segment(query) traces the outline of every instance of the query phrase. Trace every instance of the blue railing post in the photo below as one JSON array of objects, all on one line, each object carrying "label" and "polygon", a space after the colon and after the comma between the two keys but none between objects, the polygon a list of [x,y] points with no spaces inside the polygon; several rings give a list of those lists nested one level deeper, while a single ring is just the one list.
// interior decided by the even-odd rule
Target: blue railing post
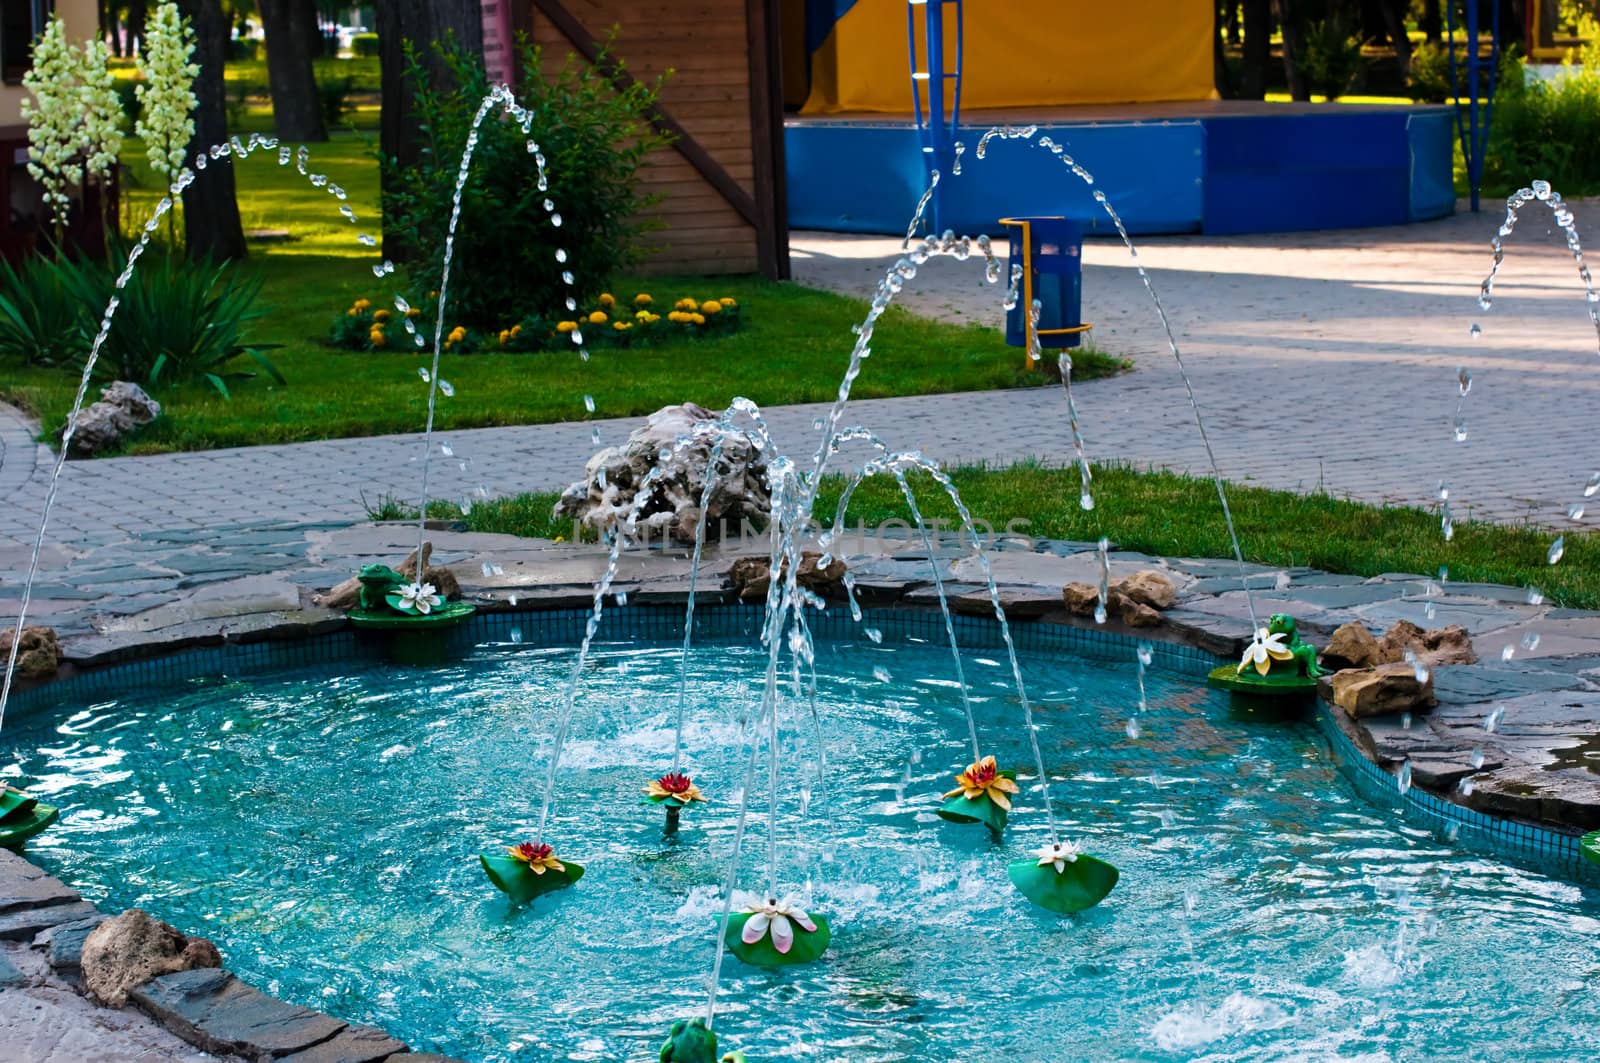
[{"label": "blue railing post", "polygon": [[[1468,97],[1463,105],[1460,72],[1455,53],[1455,7],[1453,3],[1445,3],[1450,71],[1458,132],[1468,179],[1471,211],[1478,212],[1486,147],[1493,114],[1493,99],[1497,87],[1500,55],[1499,40],[1500,16],[1498,0],[1489,0],[1491,11],[1491,49],[1486,63],[1478,44],[1481,27],[1480,0],[1465,0],[1464,27],[1466,46],[1464,59]],[[1482,72],[1487,65],[1486,77]]]},{"label": "blue railing post", "polygon": [[[948,177],[955,158],[954,146],[959,118],[964,27],[962,0],[908,0],[908,52],[914,110],[925,168],[930,177],[935,170]],[[945,12],[946,7],[955,9],[955,62],[953,70],[946,67]],[[943,189],[935,189],[928,215],[930,228],[937,232],[941,227],[941,201]],[[919,54],[917,35],[917,11],[922,8],[925,55]],[[945,101],[945,84],[954,83],[951,104],[947,115]],[[924,83],[928,87],[926,108],[922,96]],[[925,64],[919,66],[919,58],[925,58]]]}]

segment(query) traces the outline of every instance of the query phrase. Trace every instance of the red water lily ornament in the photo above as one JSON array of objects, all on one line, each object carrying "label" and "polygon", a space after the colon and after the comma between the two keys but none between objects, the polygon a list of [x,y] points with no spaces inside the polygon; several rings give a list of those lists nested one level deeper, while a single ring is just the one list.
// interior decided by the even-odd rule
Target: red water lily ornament
[{"label": "red water lily ornament", "polygon": [[541,875],[548,871],[565,871],[565,865],[554,856],[553,849],[549,844],[525,842],[508,848],[508,852],[511,857],[526,864],[533,873]]},{"label": "red water lily ornament", "polygon": [[675,802],[681,807],[696,801],[704,802],[707,800],[701,793],[688,775],[680,772],[670,772],[648,783],[645,789],[648,798],[659,803],[671,800]]}]

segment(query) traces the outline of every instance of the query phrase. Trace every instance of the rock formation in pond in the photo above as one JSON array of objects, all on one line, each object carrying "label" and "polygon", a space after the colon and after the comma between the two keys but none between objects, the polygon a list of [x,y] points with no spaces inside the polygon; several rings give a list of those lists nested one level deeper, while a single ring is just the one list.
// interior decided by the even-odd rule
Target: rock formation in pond
[{"label": "rock formation in pond", "polygon": [[70,454],[75,457],[89,457],[113,448],[139,428],[154,421],[162,407],[137,385],[126,381],[116,381],[101,390],[101,400],[79,411],[70,445]]},{"label": "rock formation in pond", "polygon": [[221,968],[221,957],[214,944],[207,939],[186,936],[167,923],[159,921],[140,909],[130,909],[92,929],[82,947],[81,964],[86,989],[93,998],[111,1007],[125,1006],[129,991],[158,976],[200,968]]},{"label": "rock formation in pond", "polygon": [[[557,504],[553,514],[604,536],[628,515],[639,486],[651,469],[664,464],[663,472],[635,526],[634,535],[648,539],[693,544],[712,451],[719,433],[714,429],[719,416],[691,402],[658,410],[621,445],[600,450],[587,462],[584,479],[571,484]],[[765,454],[742,433],[725,433],[715,482],[709,500],[706,533],[708,540],[736,532],[745,521],[764,528],[772,512]],[[694,441],[680,450],[674,446],[681,437]]]},{"label": "rock formation in pond", "polygon": [[[835,557],[827,566],[820,566],[821,554],[811,551],[802,552],[797,584],[824,599],[841,600],[847,597],[843,581],[846,571],[845,563]],[[740,558],[731,566],[727,578],[728,585],[742,601],[765,601],[770,585],[770,559],[765,557]],[[780,564],[780,572],[786,572],[788,562],[785,558]]]}]

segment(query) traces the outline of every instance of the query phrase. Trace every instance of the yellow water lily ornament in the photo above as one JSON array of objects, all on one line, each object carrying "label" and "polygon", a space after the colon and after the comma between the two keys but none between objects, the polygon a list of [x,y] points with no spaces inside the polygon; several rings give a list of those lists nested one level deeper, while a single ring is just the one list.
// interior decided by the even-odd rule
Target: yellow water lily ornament
[{"label": "yellow water lily ornament", "polygon": [[971,800],[976,800],[981,796],[987,796],[995,805],[1008,812],[1011,808],[1009,795],[1019,793],[1020,789],[1015,782],[1000,773],[994,756],[990,755],[972,764],[963,772],[955,776],[958,786],[944,795],[947,799],[959,795]]}]

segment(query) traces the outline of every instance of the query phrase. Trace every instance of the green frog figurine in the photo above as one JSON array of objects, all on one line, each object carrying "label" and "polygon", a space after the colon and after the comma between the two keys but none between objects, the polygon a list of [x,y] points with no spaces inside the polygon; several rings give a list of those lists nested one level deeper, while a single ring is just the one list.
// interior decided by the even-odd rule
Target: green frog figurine
[{"label": "green frog figurine", "polygon": [[1303,704],[1315,690],[1318,677],[1325,674],[1318,664],[1316,648],[1300,638],[1295,620],[1287,614],[1274,614],[1266,626],[1258,630],[1238,664],[1224,664],[1211,672],[1208,681],[1211,686],[1229,691],[1253,706],[1263,706],[1275,701],[1282,705]]},{"label": "green frog figurine", "polygon": [[663,1045],[660,1052],[660,1063],[748,1063],[743,1052],[730,1052],[718,1057],[717,1052],[717,1036],[705,1024],[704,1020],[697,1018],[689,1021],[680,1020],[672,1023],[667,1041]]},{"label": "green frog figurine", "polygon": [[403,575],[386,565],[380,564],[369,564],[362,568],[357,577],[360,583],[358,605],[363,610],[387,611],[386,595],[395,593],[407,581]]}]

